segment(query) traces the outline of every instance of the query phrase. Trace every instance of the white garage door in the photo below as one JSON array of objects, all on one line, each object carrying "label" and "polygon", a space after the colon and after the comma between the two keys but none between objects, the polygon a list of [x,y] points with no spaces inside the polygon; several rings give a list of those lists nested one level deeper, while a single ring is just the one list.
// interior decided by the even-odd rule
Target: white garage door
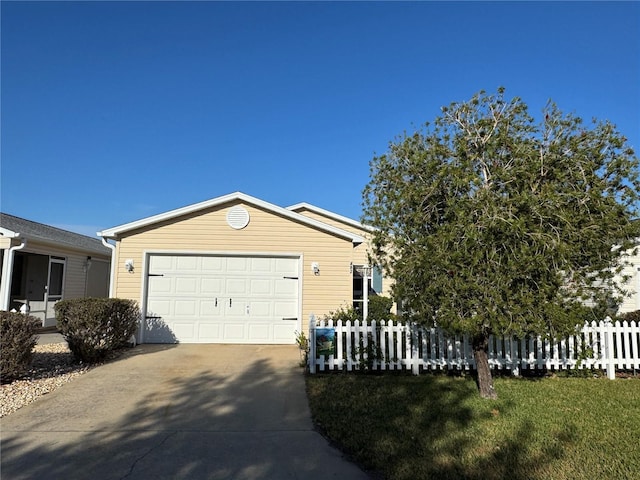
[{"label": "white garage door", "polygon": [[231,343],[290,344],[295,342],[295,331],[298,327],[298,287],[299,259],[287,257],[162,255],[152,255],[149,260],[147,302],[143,341],[147,343]]}]

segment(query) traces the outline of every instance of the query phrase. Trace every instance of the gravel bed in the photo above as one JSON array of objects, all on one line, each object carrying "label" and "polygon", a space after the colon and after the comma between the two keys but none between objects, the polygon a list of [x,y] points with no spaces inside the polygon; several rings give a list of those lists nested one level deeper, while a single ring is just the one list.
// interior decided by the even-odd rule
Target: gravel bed
[{"label": "gravel bed", "polygon": [[0,417],[3,417],[36,400],[41,396],[50,392],[70,381],[94,367],[95,365],[80,364],[75,361],[66,343],[35,345],[31,369],[18,379],[6,384],[0,385]]}]

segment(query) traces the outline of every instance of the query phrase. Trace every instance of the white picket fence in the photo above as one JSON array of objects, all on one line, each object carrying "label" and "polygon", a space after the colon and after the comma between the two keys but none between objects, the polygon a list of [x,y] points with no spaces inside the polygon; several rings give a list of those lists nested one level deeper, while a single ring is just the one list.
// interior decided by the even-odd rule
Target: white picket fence
[{"label": "white picket fence", "polygon": [[[415,376],[426,370],[443,369],[472,369],[476,367],[469,339],[464,336],[447,336],[438,328],[427,328],[388,321],[365,323],[361,322],[319,321],[312,316],[309,323],[309,373],[336,371],[349,371],[365,369],[380,371],[410,370]],[[498,337],[489,337],[489,363],[492,368],[509,369],[517,376],[523,369],[577,369],[592,368],[606,370],[609,378],[615,378],[615,369],[632,370],[640,369],[640,322],[613,322],[607,320],[586,324],[576,335],[557,341],[534,337],[522,339]],[[318,330],[327,328],[336,333],[332,345],[333,354],[320,355],[318,351]]]}]

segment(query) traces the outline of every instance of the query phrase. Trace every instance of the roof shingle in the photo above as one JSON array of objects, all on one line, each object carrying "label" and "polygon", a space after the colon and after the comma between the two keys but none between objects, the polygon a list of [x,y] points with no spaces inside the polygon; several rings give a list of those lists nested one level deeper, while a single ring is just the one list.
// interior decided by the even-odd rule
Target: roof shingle
[{"label": "roof shingle", "polygon": [[89,251],[106,255],[110,255],[110,250],[102,244],[101,240],[94,238],[25,219],[4,213],[0,213],[0,227],[19,234],[28,240],[32,239],[54,244],[64,245],[78,249]]}]

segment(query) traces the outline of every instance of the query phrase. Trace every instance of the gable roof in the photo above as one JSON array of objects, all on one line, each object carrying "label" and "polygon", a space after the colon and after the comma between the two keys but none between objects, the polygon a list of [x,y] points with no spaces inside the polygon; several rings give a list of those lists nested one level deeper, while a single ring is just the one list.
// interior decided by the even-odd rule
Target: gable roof
[{"label": "gable roof", "polygon": [[302,224],[312,227],[348,240],[356,244],[362,243],[366,240],[358,235],[305,216],[291,210],[283,208],[240,192],[236,192],[187,206],[104,230],[97,234],[103,237],[115,239],[121,234],[158,223],[173,219],[202,210],[211,208],[231,202],[238,201],[252,205]]},{"label": "gable roof", "polygon": [[0,236],[15,238],[23,238],[53,245],[64,246],[85,251],[98,253],[111,256],[111,252],[99,239],[61,229],[44,224],[28,220],[8,214],[0,213]]},{"label": "gable roof", "polygon": [[355,220],[335,213],[310,204],[303,202],[287,207],[287,209],[293,211],[307,210],[326,217],[363,230],[371,232],[375,229],[368,225],[363,224]]}]

